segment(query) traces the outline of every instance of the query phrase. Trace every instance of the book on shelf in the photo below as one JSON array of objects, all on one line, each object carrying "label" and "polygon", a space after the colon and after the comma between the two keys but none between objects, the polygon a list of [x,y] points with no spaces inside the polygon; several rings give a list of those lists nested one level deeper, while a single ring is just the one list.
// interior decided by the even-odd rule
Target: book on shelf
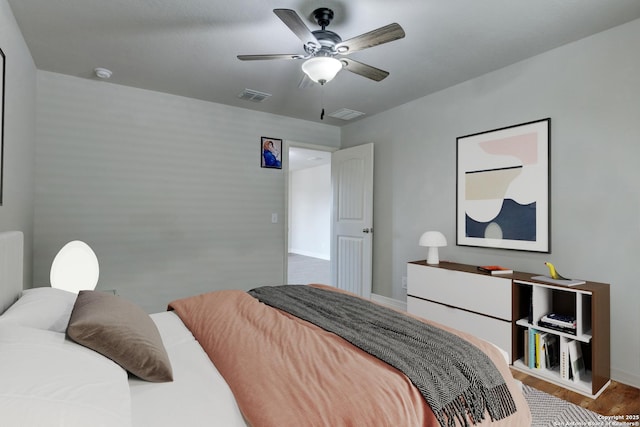
[{"label": "book on shelf", "polygon": [[533,330],[533,338],[531,343],[532,345],[532,349],[530,349],[530,356],[532,356],[532,360],[531,364],[534,369],[540,369],[540,357],[539,359],[540,354],[538,349],[540,344],[539,340],[541,332],[538,330]]},{"label": "book on shelf", "polygon": [[546,338],[548,333],[542,332],[538,334],[536,344],[537,342],[536,353],[536,361],[538,369],[546,369],[546,360],[545,356],[546,350]]},{"label": "book on shelf", "polygon": [[543,332],[532,328],[527,328],[524,333],[524,356],[523,361],[526,366],[532,369],[548,369],[552,370],[557,369],[560,362],[560,350],[559,337],[552,333]]},{"label": "book on shelf", "polygon": [[478,266],[477,269],[482,272],[491,274],[492,275],[508,274],[512,274],[513,270],[508,268],[497,265],[486,265],[484,266]]},{"label": "book on shelf", "polygon": [[558,366],[559,356],[558,336],[550,333],[544,335],[544,350],[545,368],[553,370]]},{"label": "book on shelf", "polygon": [[528,362],[528,367],[532,369],[537,368],[536,363],[536,337],[540,333],[535,329],[529,327],[529,332],[528,336],[529,344],[528,349],[529,353]]},{"label": "book on shelf", "polygon": [[537,330],[534,337],[535,351],[534,349],[535,355],[535,365],[534,365],[536,369],[540,369],[544,366],[541,365],[541,337],[542,333],[538,331]]},{"label": "book on shelf", "polygon": [[525,366],[529,367],[529,362],[530,358],[529,353],[529,330],[528,328],[524,330],[524,356],[523,361]]},{"label": "book on shelf", "polygon": [[570,340],[568,345],[569,349],[569,358],[574,381],[578,381],[585,376],[585,366],[580,344],[579,342],[574,340]]},{"label": "book on shelf", "polygon": [[569,345],[569,338],[561,336],[559,337],[560,343],[559,361],[560,369],[560,375],[561,379],[566,380],[570,380],[570,368]]}]

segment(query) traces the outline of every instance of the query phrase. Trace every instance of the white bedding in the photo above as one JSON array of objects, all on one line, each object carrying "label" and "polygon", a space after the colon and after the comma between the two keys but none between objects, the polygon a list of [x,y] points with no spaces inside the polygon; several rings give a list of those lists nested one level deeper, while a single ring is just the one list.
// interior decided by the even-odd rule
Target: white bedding
[{"label": "white bedding", "polygon": [[17,325],[10,322],[0,322],[0,425],[10,427],[83,427],[87,426],[106,427],[130,427],[130,401],[126,372],[112,361],[65,338],[65,334],[58,332]]},{"label": "white bedding", "polygon": [[146,382],[133,377],[129,379],[132,404],[133,427],[162,426],[176,426],[181,425],[195,427],[201,426],[240,427],[247,426],[239,410],[229,387],[190,332],[174,312],[163,312],[151,315],[159,330],[173,368],[174,382],[158,384]]}]

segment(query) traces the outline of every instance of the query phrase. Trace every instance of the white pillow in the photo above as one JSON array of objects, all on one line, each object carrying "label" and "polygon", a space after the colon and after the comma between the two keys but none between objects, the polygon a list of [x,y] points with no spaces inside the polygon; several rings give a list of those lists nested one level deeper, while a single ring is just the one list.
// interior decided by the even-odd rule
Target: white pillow
[{"label": "white pillow", "polygon": [[126,372],[112,361],[65,338],[65,334],[2,323],[0,329],[0,424],[15,427],[89,427],[131,427],[131,401]]},{"label": "white pillow", "polygon": [[10,322],[19,325],[65,333],[73,307],[77,297],[74,293],[58,289],[47,287],[41,287],[24,290],[20,298],[0,316],[0,325],[4,322]]}]

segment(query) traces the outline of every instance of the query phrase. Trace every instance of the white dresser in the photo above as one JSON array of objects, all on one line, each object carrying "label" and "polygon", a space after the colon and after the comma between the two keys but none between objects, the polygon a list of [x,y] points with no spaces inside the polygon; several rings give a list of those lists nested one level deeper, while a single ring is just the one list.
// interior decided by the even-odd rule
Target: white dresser
[{"label": "white dresser", "polygon": [[[435,265],[427,265],[425,261],[408,262],[407,289],[407,311],[413,314],[464,331],[493,343],[507,352],[513,368],[592,398],[596,397],[610,384],[610,297],[609,284],[588,281],[581,285],[571,286],[552,284],[541,280],[539,275],[517,271],[507,275],[492,275],[478,271],[476,266],[446,262]],[[528,353],[531,361],[530,343],[528,351],[526,344],[532,334],[556,335],[563,341],[579,345],[584,356],[585,374],[577,380],[563,378],[558,365],[547,368],[532,366],[526,363]],[[548,328],[538,323],[543,315],[553,312],[573,316],[577,322],[576,332],[572,334]]]},{"label": "white dresser", "polygon": [[408,312],[419,316],[477,336],[493,343],[506,351],[509,356],[509,360],[513,361],[512,335],[513,331],[512,294],[512,275],[494,276],[478,272],[475,266],[446,262],[441,262],[437,265],[429,265],[424,261],[408,262],[407,273],[407,308]]}]

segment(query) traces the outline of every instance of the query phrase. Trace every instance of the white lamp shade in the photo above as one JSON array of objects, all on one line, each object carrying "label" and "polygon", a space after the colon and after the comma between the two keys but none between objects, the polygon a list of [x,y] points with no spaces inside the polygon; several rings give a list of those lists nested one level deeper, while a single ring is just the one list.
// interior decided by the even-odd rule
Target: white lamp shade
[{"label": "white lamp shade", "polygon": [[435,231],[429,231],[422,234],[419,241],[419,246],[434,247],[442,247],[448,245],[445,236],[441,232]]},{"label": "white lamp shade", "polygon": [[309,59],[302,64],[302,69],[309,78],[315,82],[323,84],[332,80],[342,68],[342,62],[334,58],[328,57],[316,57]]},{"label": "white lamp shade", "polygon": [[65,290],[71,292],[77,293],[81,290],[91,290],[95,289],[99,275],[99,265],[97,257],[91,248],[85,242],[75,240],[68,243],[59,251],[53,261],[50,273],[50,282],[52,287]]},{"label": "white lamp shade", "polygon": [[438,264],[439,260],[438,247],[443,247],[447,245],[446,237],[440,232],[436,231],[429,231],[422,234],[419,241],[419,246],[424,246],[429,248],[427,256],[427,264]]}]

